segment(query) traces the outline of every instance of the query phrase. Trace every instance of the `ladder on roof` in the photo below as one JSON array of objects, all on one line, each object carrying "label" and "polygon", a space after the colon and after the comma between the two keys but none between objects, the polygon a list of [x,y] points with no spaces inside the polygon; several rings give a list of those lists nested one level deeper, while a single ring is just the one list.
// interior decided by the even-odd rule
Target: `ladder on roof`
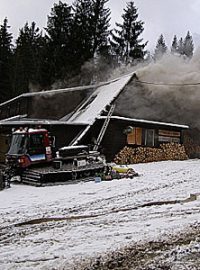
[{"label": "ladder on roof", "polygon": [[115,105],[113,104],[111,105],[106,118],[103,124],[97,139],[96,142],[95,146],[94,146],[93,150],[98,150],[98,148],[102,140],[107,128],[110,121],[110,119],[114,111],[115,107]]}]

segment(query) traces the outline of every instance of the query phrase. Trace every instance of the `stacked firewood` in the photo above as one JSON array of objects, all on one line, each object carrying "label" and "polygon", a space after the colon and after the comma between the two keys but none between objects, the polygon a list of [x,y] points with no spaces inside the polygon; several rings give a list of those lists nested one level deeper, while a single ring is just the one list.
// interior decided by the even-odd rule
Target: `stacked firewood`
[{"label": "stacked firewood", "polygon": [[171,160],[183,160],[188,159],[184,146],[181,145],[176,143],[168,143],[160,145],[160,148],[144,147],[135,147],[137,148],[129,147],[124,147],[115,157],[114,161],[118,164],[128,164],[143,163],[156,161]]},{"label": "stacked firewood", "polygon": [[163,144],[160,146],[164,153],[165,160],[184,160],[188,159],[188,155],[186,154],[185,147],[183,145],[176,143],[166,143],[168,144]]}]

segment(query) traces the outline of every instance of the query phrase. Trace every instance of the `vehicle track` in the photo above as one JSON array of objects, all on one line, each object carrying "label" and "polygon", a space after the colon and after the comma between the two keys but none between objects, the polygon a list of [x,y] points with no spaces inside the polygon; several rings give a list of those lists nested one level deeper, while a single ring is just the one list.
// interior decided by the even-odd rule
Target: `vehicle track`
[{"label": "vehicle track", "polygon": [[[114,213],[119,213],[131,211],[136,211],[142,208],[157,206],[165,205],[169,205],[189,203],[196,200],[199,194],[191,194],[188,198],[181,200],[158,201],[154,201],[139,205],[131,207],[112,209],[112,210],[97,214],[77,215],[65,217],[47,217],[32,219],[26,221],[13,224],[3,228],[1,228],[0,239],[0,244],[8,244],[12,241],[16,242],[15,241],[15,237],[17,239],[26,237],[31,234],[34,234],[42,230],[45,231],[51,230],[52,228],[65,226],[70,224],[72,226],[73,221],[80,221],[88,219],[93,219],[113,214]],[[163,213],[157,213],[158,217]],[[19,227],[24,227],[17,230],[15,230]],[[184,211],[181,215],[185,215]],[[200,210],[197,209],[195,210],[199,212]],[[180,216],[182,213],[177,214]],[[36,226],[40,224],[42,226]],[[193,209],[193,213],[195,212]],[[155,219],[155,212],[154,217]],[[28,227],[31,226],[31,228]]]}]

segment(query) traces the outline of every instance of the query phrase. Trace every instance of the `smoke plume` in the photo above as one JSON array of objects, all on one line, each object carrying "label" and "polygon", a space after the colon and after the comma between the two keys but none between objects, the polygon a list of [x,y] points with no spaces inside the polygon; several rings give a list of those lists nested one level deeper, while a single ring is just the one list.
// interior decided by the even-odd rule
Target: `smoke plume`
[{"label": "smoke plume", "polygon": [[138,81],[132,81],[125,89],[117,102],[116,114],[134,118],[183,124],[188,125],[193,128],[198,128],[200,131],[199,113],[200,115],[200,50],[195,52],[195,54],[191,60],[185,59],[179,56],[171,55],[172,54],[166,55],[161,59],[159,61],[151,63],[146,66],[136,70],[136,74],[138,78]]}]

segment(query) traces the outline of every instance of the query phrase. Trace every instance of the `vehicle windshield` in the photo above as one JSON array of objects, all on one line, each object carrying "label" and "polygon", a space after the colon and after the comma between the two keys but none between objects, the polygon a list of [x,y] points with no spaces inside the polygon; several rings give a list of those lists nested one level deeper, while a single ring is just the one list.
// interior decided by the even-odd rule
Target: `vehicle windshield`
[{"label": "vehicle windshield", "polygon": [[26,150],[27,138],[26,134],[14,134],[12,137],[10,148],[8,152],[9,156],[10,155],[25,154]]}]

